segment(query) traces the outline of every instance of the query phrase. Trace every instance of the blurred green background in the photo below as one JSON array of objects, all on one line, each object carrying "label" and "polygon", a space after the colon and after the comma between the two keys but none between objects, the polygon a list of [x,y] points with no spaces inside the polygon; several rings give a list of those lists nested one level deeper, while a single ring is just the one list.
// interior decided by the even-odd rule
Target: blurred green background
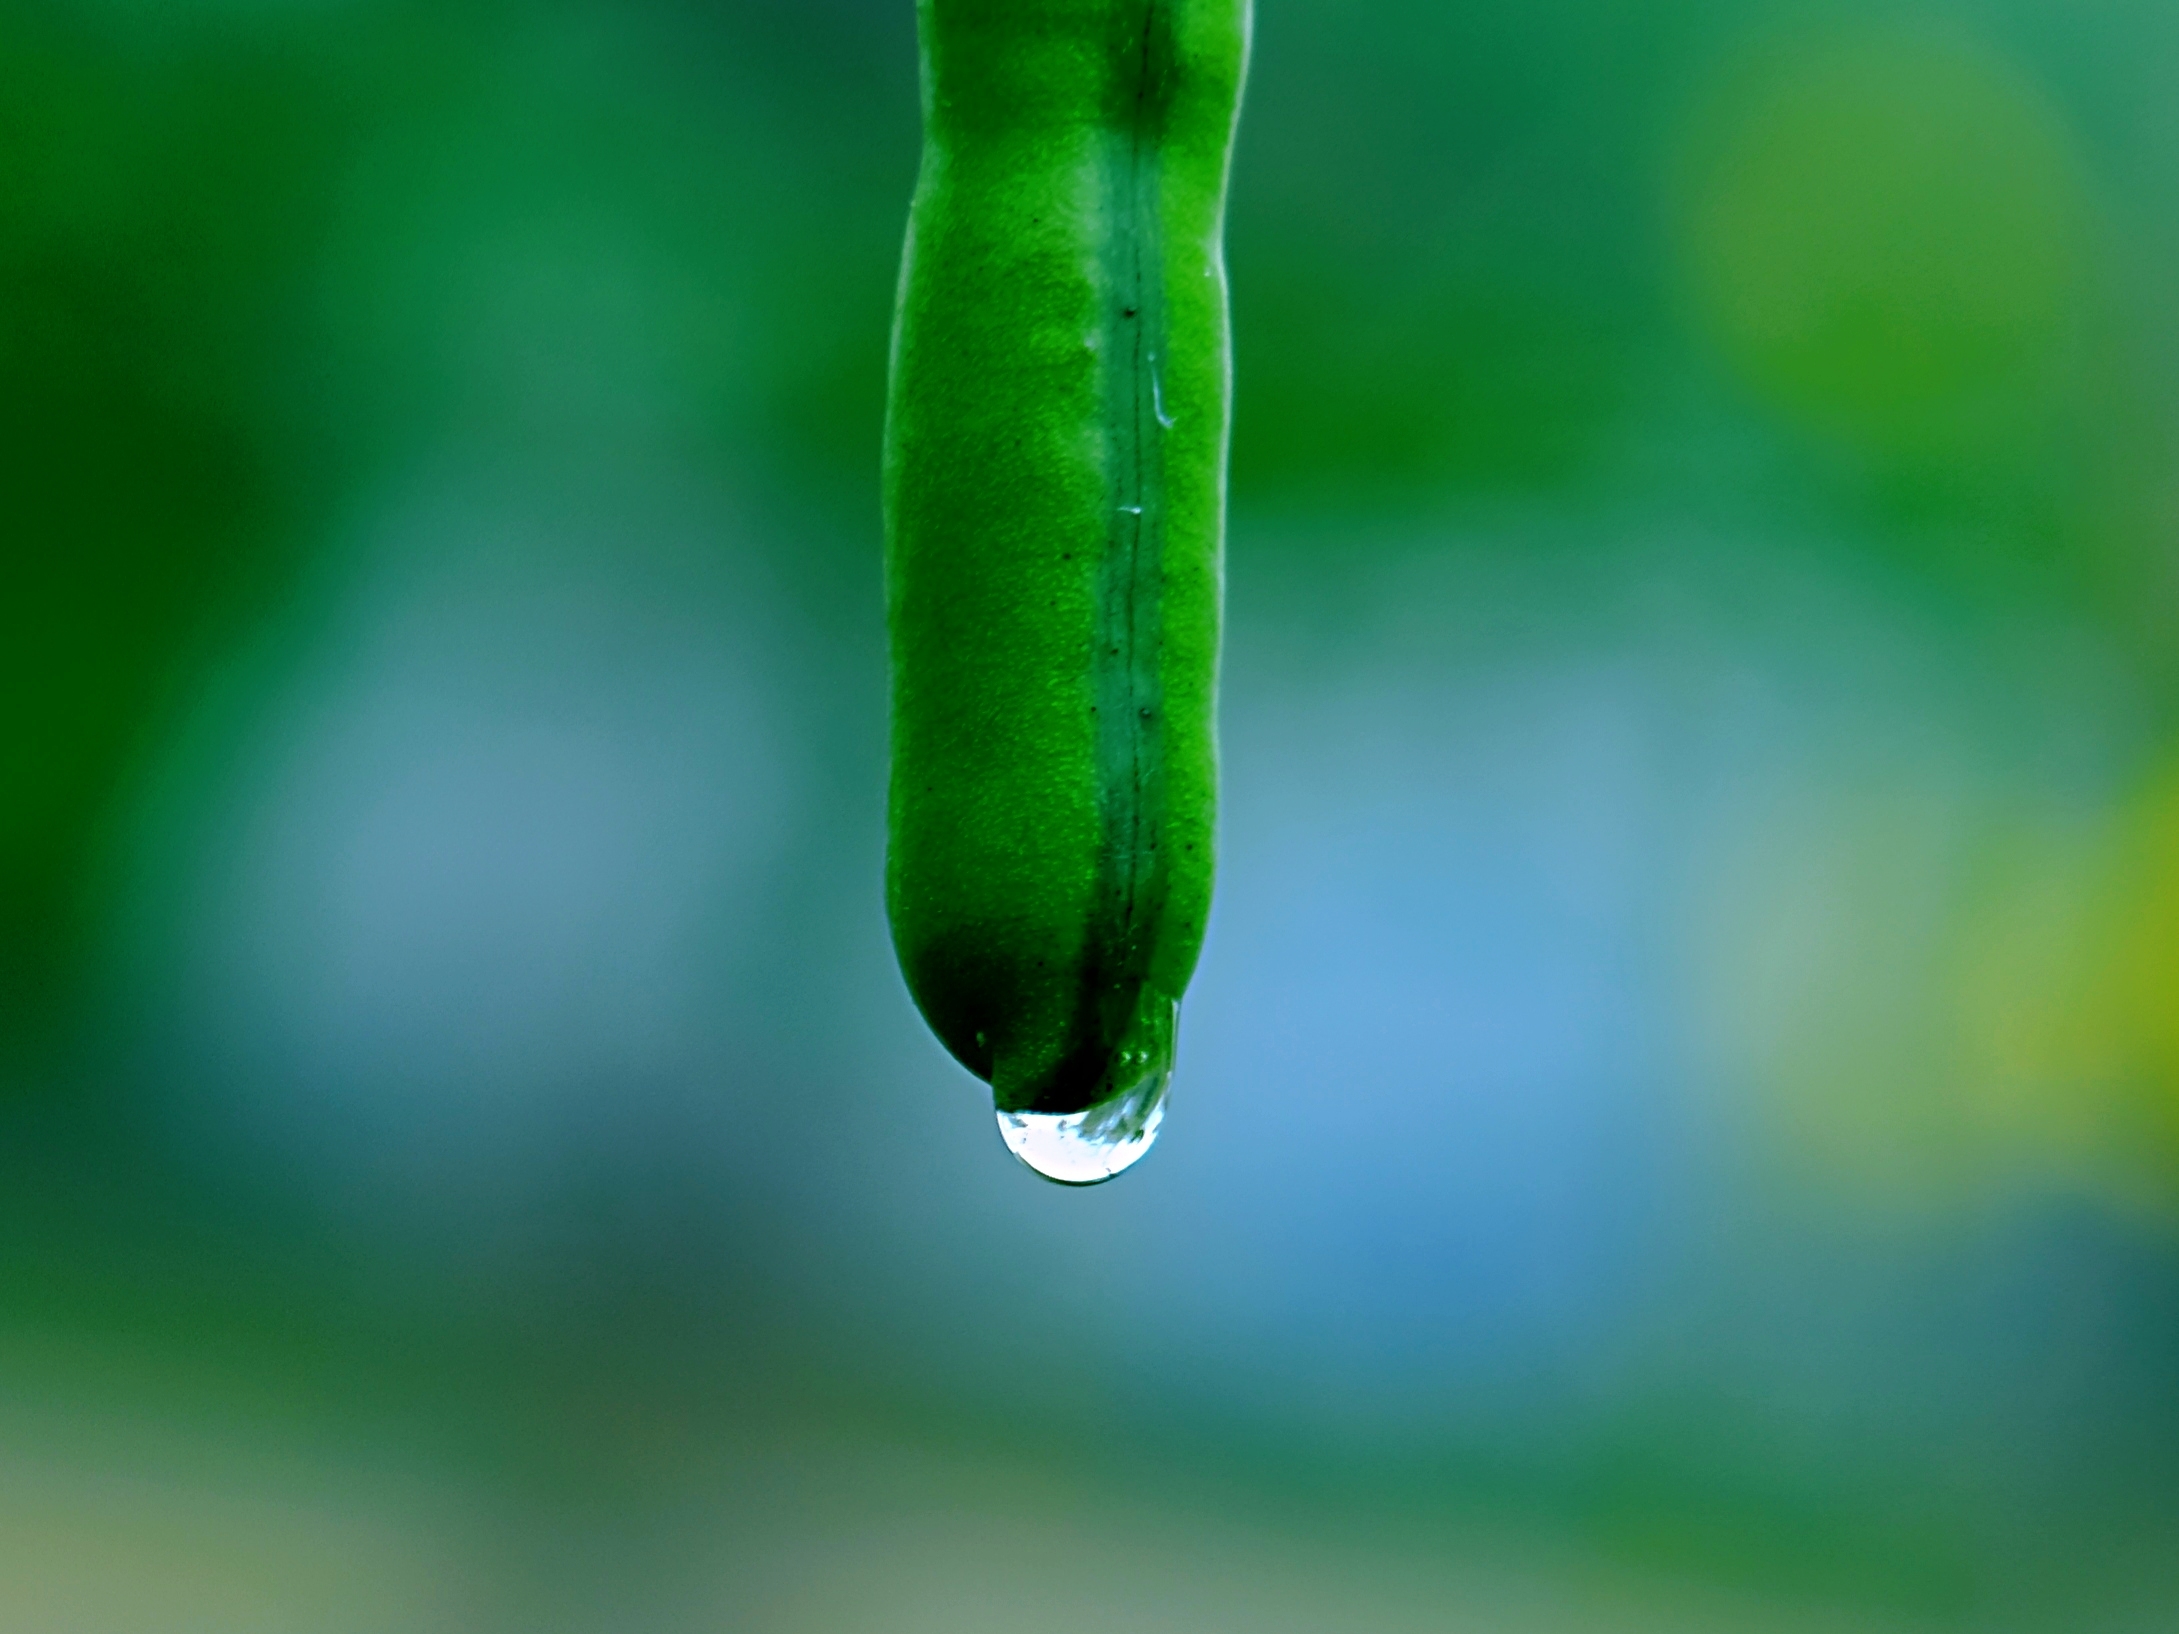
[{"label": "blurred green background", "polygon": [[918,134],[909,0],[0,0],[0,1558],[6,1634],[449,1630],[919,1634],[1007,1631],[2161,1631],[2179,1627],[2179,19],[2169,0],[1261,2],[1229,235],[1237,336],[1223,879],[1162,1150],[1117,1187],[1066,1195],[1005,1160],[983,1094],[922,1031],[893,972],[880,910],[884,705],[875,465],[890,301]]}]

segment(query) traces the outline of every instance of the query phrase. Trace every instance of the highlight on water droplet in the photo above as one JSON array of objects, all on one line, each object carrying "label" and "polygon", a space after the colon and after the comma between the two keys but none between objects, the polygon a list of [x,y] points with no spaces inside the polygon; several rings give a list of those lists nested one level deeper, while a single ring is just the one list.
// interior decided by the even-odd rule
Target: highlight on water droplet
[{"label": "highlight on water droplet", "polygon": [[1150,1151],[1162,1124],[1170,1075],[1169,1056],[1151,1060],[1148,1052],[1131,1052],[1144,1071],[1133,1087],[1081,1111],[1066,1114],[997,1111],[999,1132],[1013,1155],[1039,1176],[1059,1184],[1078,1187],[1100,1184],[1128,1170]]}]

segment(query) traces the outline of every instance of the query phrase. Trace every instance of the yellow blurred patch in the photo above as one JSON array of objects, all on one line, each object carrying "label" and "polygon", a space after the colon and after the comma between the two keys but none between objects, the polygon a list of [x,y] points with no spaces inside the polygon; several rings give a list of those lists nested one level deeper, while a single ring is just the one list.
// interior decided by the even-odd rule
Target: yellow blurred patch
[{"label": "yellow blurred patch", "polygon": [[1713,1072],[1799,1175],[1882,1204],[1957,1207],[2010,1193],[2061,1190],[2096,1196],[2133,1214],[2179,1222],[2179,766],[2112,813],[2031,817],[1965,790],[1833,784],[1773,808],[1717,859],[1698,942],[1698,1034]]}]

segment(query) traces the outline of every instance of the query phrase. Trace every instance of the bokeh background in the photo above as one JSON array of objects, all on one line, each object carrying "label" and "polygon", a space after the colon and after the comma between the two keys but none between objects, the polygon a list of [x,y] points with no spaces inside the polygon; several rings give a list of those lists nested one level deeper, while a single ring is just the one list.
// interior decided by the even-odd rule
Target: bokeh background
[{"label": "bokeh background", "polygon": [[1161,1151],[1118,1186],[1064,1194],[1006,1160],[981,1091],[923,1032],[892,968],[880,910],[884,709],[876,465],[889,307],[918,134],[909,0],[3,0],[0,40],[0,1629],[10,1634],[679,1634],[1920,1631],[2179,1629],[2179,24],[2170,1],[1262,0],[1229,236],[1238,338],[1222,887]]}]

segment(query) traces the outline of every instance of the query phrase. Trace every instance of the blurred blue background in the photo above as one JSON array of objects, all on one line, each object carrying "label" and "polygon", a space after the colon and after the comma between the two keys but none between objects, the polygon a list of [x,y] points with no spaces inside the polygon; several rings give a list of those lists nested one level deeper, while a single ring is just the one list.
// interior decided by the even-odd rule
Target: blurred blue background
[{"label": "blurred blue background", "polygon": [[1113,1188],[1063,1194],[1006,1160],[983,1093],[924,1033],[893,970],[881,913],[884,681],[875,466],[890,302],[919,133],[908,0],[0,0],[0,1389],[0,1629],[15,1634],[482,1630],[830,1634],[1972,1630],[2150,1634],[2179,1627],[2179,56],[2169,3],[1262,0],[1230,222],[1237,358],[1221,890],[1160,1152]]}]

